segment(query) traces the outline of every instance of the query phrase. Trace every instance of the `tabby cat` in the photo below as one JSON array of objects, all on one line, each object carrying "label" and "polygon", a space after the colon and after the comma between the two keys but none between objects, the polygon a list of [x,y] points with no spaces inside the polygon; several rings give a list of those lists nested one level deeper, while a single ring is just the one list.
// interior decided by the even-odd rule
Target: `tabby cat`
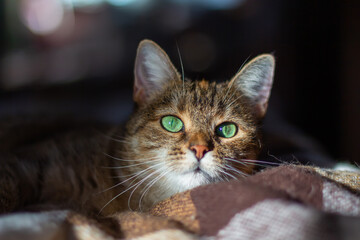
[{"label": "tabby cat", "polygon": [[[175,194],[201,185],[245,177],[254,170],[250,159],[255,159],[260,149],[258,126],[265,114],[272,84],[275,63],[272,55],[266,54],[258,56],[244,66],[230,81],[219,83],[184,79],[175,68],[164,51],[156,44],[149,40],[144,40],[139,44],[134,70],[135,76],[133,98],[135,102],[135,109],[124,128],[116,127],[98,131],[82,128],[76,131],[65,131],[60,135],[43,140],[19,142],[2,139],[0,150],[0,212],[44,208],[67,208],[88,213],[107,215],[128,209],[139,210],[146,210],[154,204]],[[12,136],[18,137],[20,133],[12,132]]]}]

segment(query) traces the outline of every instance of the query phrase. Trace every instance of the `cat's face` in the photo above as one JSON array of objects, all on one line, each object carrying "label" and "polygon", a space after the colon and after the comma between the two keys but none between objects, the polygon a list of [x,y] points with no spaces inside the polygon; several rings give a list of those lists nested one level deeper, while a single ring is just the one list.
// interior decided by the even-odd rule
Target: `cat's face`
[{"label": "cat's face", "polygon": [[216,82],[183,80],[174,68],[166,54],[153,42],[145,40],[139,46],[135,69],[135,76],[134,99],[138,107],[127,124],[126,149],[127,153],[124,157],[138,161],[133,166],[125,171],[129,174],[143,171],[144,186],[151,188],[151,184],[159,186],[165,191],[157,194],[162,198],[167,197],[175,193],[208,183],[240,178],[251,172],[253,165],[240,161],[244,159],[255,159],[259,150],[259,145],[257,123],[264,116],[271,87],[274,65],[274,61],[272,55],[262,55],[250,62],[230,81],[216,84]]}]

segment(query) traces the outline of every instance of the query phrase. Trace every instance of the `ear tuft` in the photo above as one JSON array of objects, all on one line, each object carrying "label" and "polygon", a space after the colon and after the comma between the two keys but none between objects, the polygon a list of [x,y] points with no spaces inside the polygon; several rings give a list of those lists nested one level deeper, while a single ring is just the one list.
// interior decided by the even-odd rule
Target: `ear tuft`
[{"label": "ear tuft", "polygon": [[248,63],[242,68],[240,72],[236,74],[230,82],[229,86],[235,85],[250,101],[253,105],[256,114],[258,118],[262,118],[266,112],[272,86],[275,66],[275,61],[274,57],[270,54],[264,54],[255,58]]},{"label": "ear tuft", "polygon": [[154,42],[150,40],[144,40],[140,42],[138,47],[134,71],[135,76],[134,87],[134,101],[140,104],[146,102],[151,95],[157,92],[159,92],[168,81],[175,80],[179,79],[179,75],[166,53]]}]

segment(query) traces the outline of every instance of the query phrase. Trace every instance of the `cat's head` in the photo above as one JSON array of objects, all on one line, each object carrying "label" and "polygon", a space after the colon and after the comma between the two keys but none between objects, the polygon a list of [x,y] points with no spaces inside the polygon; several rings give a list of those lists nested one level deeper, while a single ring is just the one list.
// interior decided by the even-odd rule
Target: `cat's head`
[{"label": "cat's head", "polygon": [[272,55],[266,54],[258,56],[245,65],[231,80],[221,83],[209,82],[205,80],[193,81],[185,79],[176,69],[165,52],[156,44],[149,40],[144,40],[139,44],[135,65],[134,100],[136,104],[136,109],[127,125],[126,148],[128,159],[138,159],[138,165],[134,165],[133,171],[144,171],[144,177],[151,175],[147,180],[154,180],[154,184],[162,184],[171,194],[205,184],[244,176],[252,171],[253,165],[243,162],[242,159],[255,159],[260,147],[258,136],[258,124],[265,114],[272,84],[275,63]]}]

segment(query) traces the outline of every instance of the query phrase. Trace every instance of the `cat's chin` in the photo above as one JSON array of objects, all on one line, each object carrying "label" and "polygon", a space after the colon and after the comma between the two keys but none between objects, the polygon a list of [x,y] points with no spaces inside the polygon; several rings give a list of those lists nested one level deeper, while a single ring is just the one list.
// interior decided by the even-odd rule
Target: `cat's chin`
[{"label": "cat's chin", "polygon": [[209,153],[205,155],[203,159],[199,162],[198,161],[193,154],[194,153],[188,153],[187,157],[189,162],[193,162],[192,163],[193,168],[180,174],[179,175],[179,179],[180,177],[178,184],[183,185],[185,189],[186,190],[199,186],[215,182],[215,179],[213,175],[217,175],[214,173],[216,172],[215,168],[214,159],[212,152],[209,152]]},{"label": "cat's chin", "polygon": [[168,181],[170,185],[174,189],[172,189],[174,193],[182,192],[199,186],[211,183],[211,178],[208,174],[201,170],[196,170],[194,171],[188,172],[186,173],[178,174],[171,176],[168,177]]},{"label": "cat's chin", "polygon": [[192,184],[188,184],[190,185],[194,185],[191,188],[211,183],[215,181],[209,174],[202,170],[195,170],[191,173],[185,174],[184,178],[185,178],[189,179],[187,181]]},{"label": "cat's chin", "polygon": [[173,174],[167,178],[168,186],[172,186],[173,193],[176,193],[185,191],[199,186],[204,185],[211,183],[216,182],[216,178],[212,177],[205,171],[200,168],[196,168],[196,169],[181,173],[177,173]]},{"label": "cat's chin", "polygon": [[[212,152],[207,153],[201,161],[199,162],[196,158],[193,152],[188,151],[181,165],[179,165],[175,171],[168,172],[164,177],[159,180],[160,188],[158,189],[163,189],[165,191],[161,191],[156,194],[156,201],[162,200],[171,196],[175,194],[189,190],[194,188],[200,186],[212,183],[219,181],[216,168],[216,164],[214,162],[214,157]],[[158,152],[158,156],[161,154],[167,156],[167,152]]]}]

